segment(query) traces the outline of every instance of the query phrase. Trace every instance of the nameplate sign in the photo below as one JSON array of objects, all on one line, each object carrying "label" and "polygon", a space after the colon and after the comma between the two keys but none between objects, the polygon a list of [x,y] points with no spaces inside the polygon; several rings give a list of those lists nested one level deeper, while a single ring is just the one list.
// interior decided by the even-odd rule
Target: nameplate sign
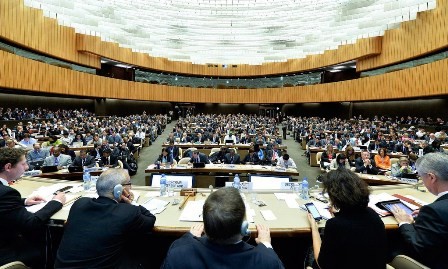
[{"label": "nameplate sign", "polygon": [[281,182],[281,189],[284,190],[293,190],[294,188],[295,183],[293,182]]},{"label": "nameplate sign", "polygon": [[186,179],[185,181],[181,180],[170,180],[167,182],[170,182],[171,187],[178,188],[188,188],[188,182]]},{"label": "nameplate sign", "polygon": [[418,179],[402,178],[400,178],[399,181],[405,183],[415,184],[418,183]]}]

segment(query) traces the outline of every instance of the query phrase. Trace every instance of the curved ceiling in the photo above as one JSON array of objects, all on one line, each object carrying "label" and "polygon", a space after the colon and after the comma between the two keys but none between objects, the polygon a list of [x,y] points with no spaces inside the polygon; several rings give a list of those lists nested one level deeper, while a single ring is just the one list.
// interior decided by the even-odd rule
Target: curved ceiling
[{"label": "curved ceiling", "polygon": [[415,19],[418,12],[435,8],[437,0],[254,0],[75,0],[24,0],[27,6],[42,9],[45,16],[57,19],[60,24],[74,27],[78,33],[99,36],[105,41],[117,42],[122,46],[157,57],[163,57],[175,61],[185,61],[197,64],[217,63],[222,64],[261,64],[267,62],[277,62],[319,54],[328,49],[336,49],[338,45],[355,43],[357,39],[383,35],[385,30],[397,27],[401,22]]}]

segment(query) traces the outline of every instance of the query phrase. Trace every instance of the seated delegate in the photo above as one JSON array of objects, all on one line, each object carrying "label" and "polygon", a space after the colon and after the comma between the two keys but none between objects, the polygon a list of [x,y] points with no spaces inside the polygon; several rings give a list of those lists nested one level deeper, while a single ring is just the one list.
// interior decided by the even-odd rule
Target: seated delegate
[{"label": "seated delegate", "polygon": [[315,261],[312,268],[319,268],[323,269],[332,268],[338,269],[343,268],[383,269],[386,267],[387,245],[385,227],[383,222],[375,211],[368,207],[369,197],[370,192],[367,184],[354,173],[347,169],[340,168],[331,171],[323,176],[323,191],[327,193],[334,213],[334,217],[326,222],[323,239],[319,234],[318,225],[310,213],[308,216],[312,232],[313,249]]},{"label": "seated delegate", "polygon": [[242,240],[244,236],[248,235],[248,223],[244,221],[246,210],[244,203],[238,190],[232,187],[224,187],[212,193],[206,200],[203,207],[203,218],[204,224],[199,224],[192,227],[190,231],[174,242],[169,249],[165,260],[161,268],[165,269],[174,268],[190,269],[205,268],[249,268],[265,269],[285,268],[275,252],[272,248],[269,228],[262,225],[256,225],[258,236],[255,240],[258,245],[256,246],[251,245]]}]

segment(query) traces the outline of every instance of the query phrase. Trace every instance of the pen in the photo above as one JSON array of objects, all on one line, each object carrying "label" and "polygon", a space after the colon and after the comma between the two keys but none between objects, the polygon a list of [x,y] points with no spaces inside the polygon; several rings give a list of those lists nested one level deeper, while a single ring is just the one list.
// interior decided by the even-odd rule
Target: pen
[{"label": "pen", "polygon": [[179,209],[182,209],[190,197],[190,192],[179,207]]}]

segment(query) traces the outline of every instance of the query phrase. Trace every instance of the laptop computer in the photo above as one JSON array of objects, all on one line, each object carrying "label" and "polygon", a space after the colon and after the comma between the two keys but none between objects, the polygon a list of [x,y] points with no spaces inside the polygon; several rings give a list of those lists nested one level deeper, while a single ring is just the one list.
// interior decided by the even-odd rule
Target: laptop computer
[{"label": "laptop computer", "polygon": [[366,150],[369,148],[365,145],[360,145],[359,148],[362,152],[362,150]]},{"label": "laptop computer", "polygon": [[34,170],[40,170],[41,167],[44,162],[44,160],[41,160],[37,161],[33,161],[29,162],[29,166],[34,168]]},{"label": "laptop computer", "polygon": [[193,168],[204,168],[205,167],[205,163],[204,162],[200,162],[198,163],[193,163]]},{"label": "laptop computer", "polygon": [[79,148],[79,147],[83,147],[83,142],[73,142],[72,147]]},{"label": "laptop computer", "polygon": [[226,145],[230,145],[234,144],[234,140],[232,139],[226,139],[225,142]]},{"label": "laptop computer", "polygon": [[83,172],[83,167],[81,166],[70,166],[69,165],[68,170],[70,173],[79,172]]},{"label": "laptop computer", "polygon": [[58,167],[54,165],[55,166],[43,166],[41,167],[42,173],[49,173],[56,172],[58,171]]}]

